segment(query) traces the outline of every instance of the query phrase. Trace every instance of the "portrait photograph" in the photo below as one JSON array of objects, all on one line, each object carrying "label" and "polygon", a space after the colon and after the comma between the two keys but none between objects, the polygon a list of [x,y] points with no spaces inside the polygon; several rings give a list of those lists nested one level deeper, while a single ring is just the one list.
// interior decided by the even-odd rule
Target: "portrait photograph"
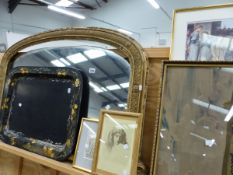
[{"label": "portrait photograph", "polygon": [[172,39],[171,43],[170,60],[174,60],[207,61],[228,61],[233,60],[233,41],[232,43],[233,35],[233,4],[226,4],[224,5],[219,5],[203,7],[197,7],[185,9],[178,9],[174,11],[173,20]]},{"label": "portrait photograph", "polygon": [[233,114],[233,62],[223,63],[213,62],[209,63],[173,62],[169,61],[164,63],[163,85],[161,95],[161,101],[159,117],[159,123],[158,132],[156,133],[153,148],[154,146],[155,157],[153,167],[153,175],[223,175],[231,174],[232,160],[231,156],[233,149],[233,134],[232,130]]},{"label": "portrait photograph", "polygon": [[135,165],[137,165],[137,157],[135,157],[135,153],[137,155],[138,148],[138,144],[140,136],[141,120],[141,114],[135,113],[120,112],[106,111],[107,112],[102,112],[102,116],[101,120],[102,124],[101,131],[100,131],[97,144],[98,144],[97,151],[95,168],[95,172],[102,174],[130,175],[132,175],[135,173],[136,169]]},{"label": "portrait photograph", "polygon": [[98,126],[98,119],[92,118],[83,118],[82,121],[79,133],[76,149],[74,158],[73,163],[73,167],[83,170],[87,172],[91,172],[92,168],[93,159],[95,148],[96,138]]}]

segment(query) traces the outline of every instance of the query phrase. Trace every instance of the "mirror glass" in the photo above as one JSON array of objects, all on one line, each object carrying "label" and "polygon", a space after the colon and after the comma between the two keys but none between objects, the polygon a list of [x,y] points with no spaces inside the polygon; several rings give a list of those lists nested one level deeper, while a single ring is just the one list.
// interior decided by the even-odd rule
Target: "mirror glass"
[{"label": "mirror glass", "polygon": [[78,69],[82,71],[88,76],[90,92],[88,110],[88,117],[97,117],[101,108],[109,109],[126,110],[127,108],[127,102],[128,92],[130,77],[130,64],[125,58],[113,51],[116,49],[108,45],[96,42],[84,41],[73,41],[65,40],[63,41],[54,41],[48,42],[24,49],[25,50],[20,51],[19,55],[10,65],[9,70],[16,67],[21,66],[60,67],[68,67]]}]

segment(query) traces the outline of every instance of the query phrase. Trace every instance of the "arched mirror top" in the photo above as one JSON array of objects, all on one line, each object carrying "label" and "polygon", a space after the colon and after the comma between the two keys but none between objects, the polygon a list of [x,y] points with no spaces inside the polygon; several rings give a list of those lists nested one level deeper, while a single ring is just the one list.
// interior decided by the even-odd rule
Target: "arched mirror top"
[{"label": "arched mirror top", "polygon": [[[138,43],[128,36],[113,30],[108,29],[96,28],[71,28],[67,29],[62,29],[50,31],[35,35],[27,38],[17,43],[8,49],[4,55],[1,64],[3,69],[3,73],[6,75],[9,65],[17,67],[16,65],[23,66],[17,63],[22,57],[27,59],[27,56],[34,54],[50,54],[50,63],[52,63],[51,61],[72,55],[80,52],[85,54],[86,51],[91,50],[96,50],[101,51],[105,53],[107,57],[111,58],[112,62],[117,61],[121,66],[129,80],[122,80],[122,83],[128,83],[128,91],[123,88],[127,93],[127,100],[126,98],[127,106],[127,111],[138,112],[142,111],[142,102],[144,98],[144,94],[145,78],[147,66],[147,60],[141,47]],[[46,47],[46,43],[56,42],[62,44],[55,47]],[[72,41],[73,44],[66,45],[63,43],[67,41]],[[124,60],[122,56],[127,57],[128,62]],[[98,43],[98,46],[93,47],[93,43]],[[103,65],[99,67],[100,70],[105,69],[104,68]],[[95,65],[95,61],[89,61]],[[91,71],[90,68],[85,71]],[[80,41],[80,45],[76,43]],[[108,67],[107,66],[107,62],[104,66]],[[91,80],[95,79],[92,76]],[[2,81],[5,82],[5,77]],[[90,48],[90,41],[92,45]],[[54,59],[51,58],[55,55]],[[25,53],[19,53],[27,51]],[[120,80],[118,83],[121,84]],[[3,94],[3,87],[2,92]]]}]

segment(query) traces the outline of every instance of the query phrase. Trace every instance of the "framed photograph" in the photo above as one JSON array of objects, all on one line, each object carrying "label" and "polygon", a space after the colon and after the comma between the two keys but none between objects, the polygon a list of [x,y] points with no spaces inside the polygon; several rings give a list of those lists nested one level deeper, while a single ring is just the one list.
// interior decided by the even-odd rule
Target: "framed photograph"
[{"label": "framed photograph", "polygon": [[78,141],[76,147],[75,154],[73,162],[73,167],[83,170],[87,172],[91,172],[94,153],[95,148],[96,138],[98,126],[98,119],[90,118],[83,118],[79,132]]},{"label": "framed photograph", "polygon": [[125,112],[105,110],[102,110],[100,116],[100,122],[97,136],[96,149],[94,160],[93,169],[94,173],[98,174],[111,175],[136,175],[140,141],[142,120],[142,114],[138,113]]},{"label": "framed photograph", "polygon": [[151,175],[210,175],[230,175],[232,171],[233,139],[233,129],[232,125],[233,119],[233,62],[194,62],[196,63],[182,61],[175,62],[169,61],[164,63],[163,77],[161,93],[161,101],[158,115],[158,119],[153,148],[153,155]]},{"label": "framed photograph", "polygon": [[173,18],[173,25],[172,40],[171,49],[170,60],[189,60],[212,61],[221,61],[225,60],[229,61],[233,60],[233,4],[226,4],[224,5],[191,8],[175,10]]}]

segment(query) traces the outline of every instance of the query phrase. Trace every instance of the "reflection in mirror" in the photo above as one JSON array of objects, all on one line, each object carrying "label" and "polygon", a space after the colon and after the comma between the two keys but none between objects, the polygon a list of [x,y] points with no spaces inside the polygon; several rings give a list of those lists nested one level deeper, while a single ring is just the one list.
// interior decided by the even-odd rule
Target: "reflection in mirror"
[{"label": "reflection in mirror", "polygon": [[23,53],[12,62],[12,68],[20,66],[29,66],[52,67],[69,67],[79,69],[83,71],[87,75],[89,79],[90,94],[89,99],[88,116],[94,117],[98,116],[101,108],[123,110],[127,109],[127,103],[128,91],[130,75],[130,64],[121,56],[108,49],[104,49],[99,47],[95,47],[83,45],[81,46],[64,46],[46,47],[38,49],[33,49],[25,53]]},{"label": "reflection in mirror", "polygon": [[177,174],[207,175],[233,174],[228,170],[232,169],[232,161],[233,139],[232,133],[233,129],[233,106],[233,70],[232,63],[228,62],[228,65],[221,63],[198,63],[182,62],[180,63],[168,62],[164,64],[162,95],[160,110],[160,125],[155,147],[157,156],[154,162],[154,175],[161,174],[166,175]]}]

